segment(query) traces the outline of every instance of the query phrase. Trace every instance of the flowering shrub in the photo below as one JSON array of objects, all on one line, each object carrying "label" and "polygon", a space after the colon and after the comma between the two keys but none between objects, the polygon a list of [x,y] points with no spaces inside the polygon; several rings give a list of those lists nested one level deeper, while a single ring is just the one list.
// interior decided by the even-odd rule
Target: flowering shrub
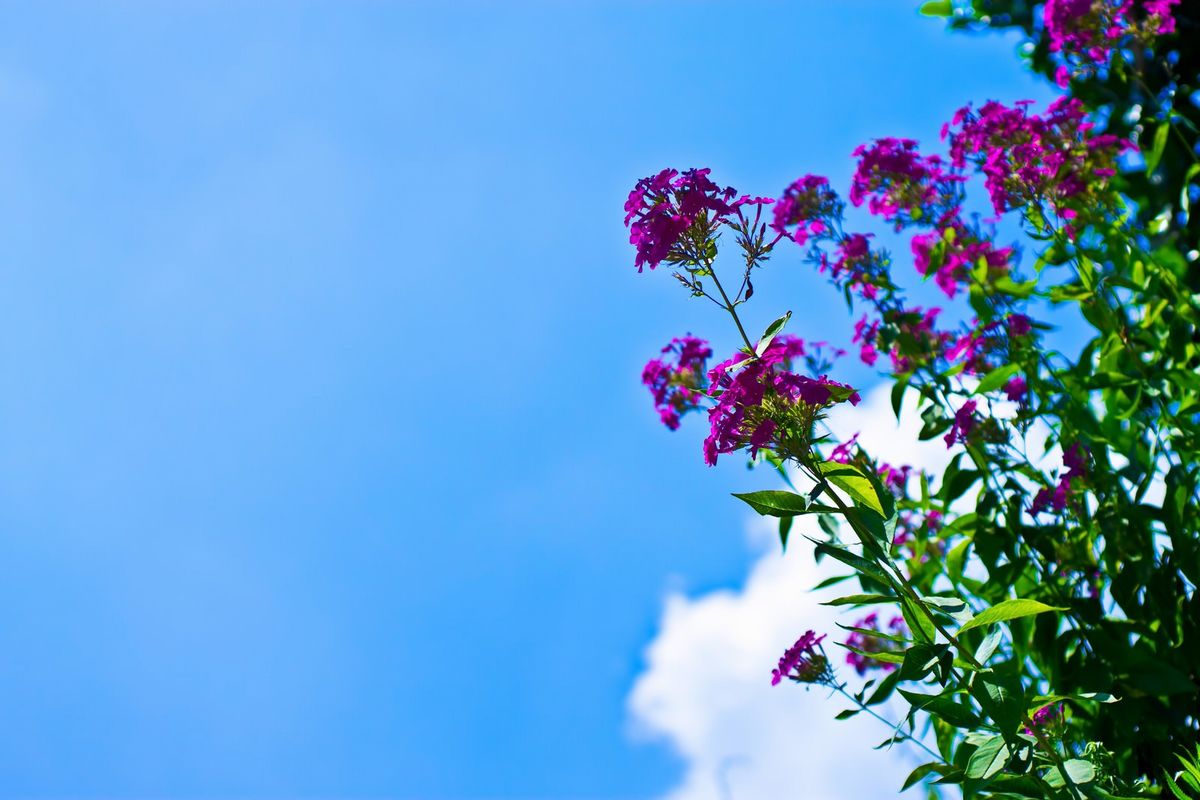
[{"label": "flowering shrub", "polygon": [[[1089,100],[1088,83],[1157,74],[1163,64],[1195,63],[1179,37],[1194,24],[1174,0],[1047,0],[1040,19],[1020,18],[1019,1],[926,2],[925,12],[950,16],[958,27],[990,26],[989,9],[1008,7],[1008,24],[1026,24],[1044,69],[1072,93],[1039,111],[1031,103],[966,105],[942,129],[944,153],[926,152],[913,140],[880,138],[853,151],[857,166],[846,198],[907,238],[914,269],[905,277],[869,231],[847,231],[842,197],[823,176],[805,175],[788,184],[778,198],[752,197],[714,183],[707,170],[664,171],[638,182],[625,205],[638,270],[668,264],[689,294],[720,306],[738,332],[742,347],[712,367],[708,343],[690,336],[674,340],[642,372],[661,420],[674,431],[688,411],[706,409],[709,427],[700,452],[708,465],[735,453],[776,468],[789,486],[736,495],[761,515],[777,518],[784,547],[799,519],[819,558],[839,562],[857,587],[833,604],[863,610],[839,643],[832,632],[805,632],[781,657],[770,681],[823,686],[846,695],[855,708],[886,722],[891,737],[929,756],[905,784],[927,783],[932,796],[953,786],[964,798],[1193,797],[1200,781],[1192,746],[1200,737],[1200,596],[1200,278],[1187,217],[1197,158],[1177,172],[1162,159],[1175,124],[1185,142],[1198,131],[1185,116],[1166,114],[1156,122],[1153,144]],[[939,439],[954,456],[941,476],[876,461],[853,437],[838,442],[823,423],[830,407],[860,400],[855,389],[834,379],[827,349],[784,332],[789,311],[752,339],[738,310],[754,296],[753,277],[777,251],[796,255],[829,281],[854,309],[844,333],[859,358],[891,381],[893,409],[914,402],[924,423],[920,439]],[[993,227],[962,212],[968,191],[984,192],[996,217],[1018,221],[1036,260],[1028,273],[1018,268],[1015,245],[998,241]],[[1088,342],[1077,356],[1055,351],[1048,315],[1054,307],[1074,307],[1090,327]],[[947,326],[939,309],[912,305],[902,287],[912,277],[931,280],[970,322]],[[1142,188],[1147,176],[1176,188],[1183,213],[1156,222],[1161,195]],[[831,647],[844,647],[846,664],[868,681],[855,691],[840,679]],[[886,719],[889,698],[903,704],[900,719]]]}]

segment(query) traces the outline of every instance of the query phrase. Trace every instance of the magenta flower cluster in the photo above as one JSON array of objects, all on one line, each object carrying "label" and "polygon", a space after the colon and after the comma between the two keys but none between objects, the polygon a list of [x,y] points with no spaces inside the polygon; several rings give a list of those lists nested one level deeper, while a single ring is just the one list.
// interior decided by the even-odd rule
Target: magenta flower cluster
[{"label": "magenta flower cluster", "polygon": [[1180,0],[1142,0],[1140,18],[1135,20],[1135,0],[1046,0],[1043,12],[1043,22],[1051,53],[1057,54],[1060,60],[1055,73],[1055,81],[1061,88],[1068,86],[1073,73],[1086,78],[1109,67],[1114,53],[1134,39],[1148,45],[1156,36],[1174,33],[1176,28],[1172,9]]},{"label": "magenta flower cluster", "polygon": [[736,210],[735,191],[732,187],[719,187],[709,179],[710,169],[691,169],[681,174],[673,169],[664,169],[656,175],[639,180],[625,202],[625,225],[630,228],[630,242],[637,250],[635,265],[640,273],[645,265],[652,269],[669,257],[682,236],[706,211],[718,218],[726,217]]},{"label": "magenta flower cluster", "polygon": [[931,510],[922,516],[910,510],[900,512],[892,544],[898,547],[908,544],[915,540],[918,532],[922,530],[932,536],[940,530],[943,520],[943,513],[937,510]]},{"label": "magenta flower cluster", "polygon": [[1116,174],[1116,161],[1119,154],[1134,147],[1132,143],[1109,134],[1094,134],[1094,123],[1088,121],[1082,103],[1076,98],[1061,98],[1050,105],[1045,115],[1030,114],[1031,101],[1020,101],[1012,107],[990,101],[975,112],[969,105],[956,112],[951,123],[943,127],[942,136],[948,138],[951,162],[957,169],[973,162],[984,175],[986,187],[997,215],[1028,204],[1049,203],[1051,209],[1068,221],[1098,205],[1107,186],[1107,180]]},{"label": "magenta flower cluster", "polygon": [[871,146],[859,146],[853,154],[859,161],[852,181],[849,198],[856,208],[866,202],[870,212],[896,223],[897,229],[918,222],[931,225],[941,224],[957,214],[960,200],[959,186],[965,178],[947,170],[938,156],[921,156],[916,141],[909,139],[884,138],[876,140]]},{"label": "magenta flower cluster", "polygon": [[1014,254],[1013,248],[996,248],[990,239],[978,236],[956,217],[945,228],[914,236],[910,242],[916,270],[927,277],[932,271],[935,284],[950,298],[954,298],[962,285],[968,281],[971,270],[980,262],[987,266],[987,279],[993,280],[1007,274]]},{"label": "magenta flower cluster", "polygon": [[[1003,363],[1006,353],[1021,343],[1021,338],[1033,330],[1028,316],[1017,314],[985,324],[976,320],[960,335],[937,329],[936,321],[941,309],[913,307],[906,310],[890,310],[884,315],[895,335],[888,351],[894,374],[907,374],[919,367],[934,364],[940,359],[958,364],[962,373],[968,375],[983,375]],[[872,366],[878,361],[881,321],[864,316],[855,323],[852,341],[859,345],[860,360]],[[1027,387],[1025,380],[1015,375],[1004,388],[1009,400],[1018,401],[1024,397]]]},{"label": "magenta flower cluster", "polygon": [[857,446],[857,442],[860,432],[856,432],[851,438],[835,446],[831,453],[830,460],[834,462],[846,464],[850,463],[853,458],[853,449]]},{"label": "magenta flower cluster", "polygon": [[705,391],[705,378],[707,363],[713,352],[706,341],[690,336],[674,338],[661,352],[672,355],[673,359],[652,359],[643,367],[642,382],[650,391],[661,420],[670,430],[679,429],[681,415],[698,408]]},{"label": "magenta flower cluster", "polygon": [[828,219],[840,215],[841,205],[836,193],[832,191],[826,178],[813,175],[805,175],[788,186],[781,197],[775,202],[771,227],[778,235],[789,238],[802,246],[812,237],[820,236],[829,230]]},{"label": "magenta flower cluster", "polygon": [[779,660],[777,668],[772,670],[771,686],[779,685],[783,679],[788,678],[798,682],[819,682],[828,676],[828,661],[818,647],[825,636],[817,636],[814,631],[809,630],[802,635],[793,646],[787,649]]},{"label": "magenta flower cluster", "polygon": [[1063,460],[1065,469],[1054,488],[1042,488],[1036,493],[1029,509],[1030,514],[1037,516],[1051,508],[1057,513],[1064,511],[1079,482],[1086,479],[1089,469],[1090,453],[1086,447],[1077,442],[1072,444],[1064,451]]},{"label": "magenta flower cluster", "polygon": [[913,468],[909,465],[894,466],[885,462],[879,465],[878,472],[882,482],[887,487],[895,494],[901,495],[905,493],[908,481],[913,472]]},{"label": "magenta flower cluster", "polygon": [[752,356],[743,351],[705,372],[707,361],[713,354],[707,341],[690,336],[673,339],[661,352],[668,358],[651,359],[643,369],[642,381],[651,393],[661,421],[671,430],[678,429],[682,415],[699,408],[705,399],[714,402],[709,411],[710,433],[703,445],[705,463],[714,466],[719,455],[748,447],[753,458],[761,448],[772,446],[781,427],[800,420],[810,422],[816,411],[846,400],[856,405],[861,398],[850,386],[830,380],[826,375],[813,378],[792,372],[793,363],[806,355],[805,342],[798,337],[782,334],[775,337],[759,356]]},{"label": "magenta flower cluster", "polygon": [[1027,392],[1028,387],[1025,379],[1022,376],[1018,375],[1009,379],[1004,386],[1003,389],[1008,400],[1015,402],[1019,402],[1023,400]]},{"label": "magenta flower cluster", "polygon": [[946,347],[955,339],[950,332],[936,330],[936,321],[942,309],[935,307],[927,309],[918,306],[890,314],[892,324],[898,334],[889,354],[894,374],[908,373],[920,365],[930,364],[943,355]]},{"label": "magenta flower cluster", "polygon": [[980,420],[976,413],[977,401],[972,399],[967,401],[956,411],[952,421],[952,427],[943,438],[948,449],[956,442],[966,442],[974,430],[978,427]]},{"label": "magenta flower cluster", "polygon": [[[903,646],[884,638],[859,631],[852,631],[845,644],[854,649],[847,653],[846,663],[852,666],[861,677],[870,669],[879,669],[885,671],[890,671],[896,668],[896,664],[875,658],[870,654],[902,652]],[[873,612],[855,623],[853,627],[882,633],[877,612]],[[887,628],[893,634],[902,636],[908,633],[903,618],[896,616],[889,621]]]},{"label": "magenta flower cluster", "polygon": [[[704,457],[707,464],[715,466],[719,454],[732,452],[748,446],[753,457],[759,449],[772,445],[780,428],[781,418],[794,409],[811,412],[845,400],[857,405],[860,396],[849,386],[831,380],[826,376],[812,378],[791,372],[792,361],[804,354],[804,342],[795,336],[782,335],[775,338],[759,357],[752,357],[742,351],[709,371],[710,395],[716,399],[716,404],[710,411],[710,435],[704,440]],[[769,401],[774,407],[770,412],[763,407]]]},{"label": "magenta flower cluster", "polygon": [[854,290],[856,294],[865,300],[874,301],[879,295],[880,287],[888,284],[885,268],[878,257],[870,248],[871,234],[853,233],[840,238],[836,246],[835,259],[831,261],[827,253],[821,252],[819,271],[824,273],[827,269],[834,284],[847,286]]},{"label": "magenta flower cluster", "polygon": [[[1033,713],[1031,720],[1036,728],[1052,731],[1062,726],[1065,718],[1063,704],[1059,702],[1041,708]],[[1023,731],[1027,734],[1033,734],[1033,730],[1026,726]]]}]

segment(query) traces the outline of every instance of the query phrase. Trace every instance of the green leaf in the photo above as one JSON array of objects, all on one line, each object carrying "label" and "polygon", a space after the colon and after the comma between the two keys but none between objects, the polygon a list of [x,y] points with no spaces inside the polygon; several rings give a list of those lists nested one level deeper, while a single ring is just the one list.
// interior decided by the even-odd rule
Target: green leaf
[{"label": "green leaf", "polygon": [[1119,702],[1120,698],[1105,692],[1086,692],[1067,695],[1053,694],[1036,696],[1032,699],[1029,711],[1032,713],[1044,707],[1063,701],[1069,701],[1076,703],[1081,700],[1109,704]]},{"label": "green leaf", "polygon": [[[1082,785],[1092,782],[1095,777],[1095,771],[1091,762],[1081,759],[1069,759],[1064,764],[1067,775],[1074,784]],[[1053,767],[1045,776],[1046,783],[1055,788],[1063,787],[1065,783],[1062,775],[1057,767]]]},{"label": "green leaf", "polygon": [[835,624],[841,629],[859,633],[868,638],[884,641],[889,641],[906,646],[912,643],[908,636],[904,636],[894,633],[890,633],[873,628],[866,628],[843,624],[839,622]]},{"label": "green leaf", "polygon": [[909,383],[909,378],[897,378],[891,390],[890,396],[892,408],[897,419],[899,421],[904,395]]},{"label": "green leaf", "polygon": [[1182,791],[1170,774],[1164,771],[1164,777],[1168,786],[1177,799],[1181,800],[1194,800],[1194,799]]},{"label": "green leaf", "polygon": [[934,641],[936,632],[935,628],[924,611],[916,607],[907,595],[901,595],[901,612],[906,624],[918,640],[929,643]]},{"label": "green leaf", "polygon": [[1050,611],[1061,611],[1066,609],[1062,607],[1053,607],[1035,600],[1025,599],[1009,599],[981,612],[959,629],[960,633],[976,628],[981,627],[1003,621],[1034,615]]},{"label": "green leaf", "polygon": [[999,389],[1003,386],[1015,375],[1020,371],[1020,366],[1016,364],[1007,364],[991,371],[981,379],[973,393],[977,395],[982,394],[986,394]]},{"label": "green leaf", "polygon": [[1020,681],[1017,677],[989,671],[978,673],[971,687],[971,694],[979,703],[984,712],[1004,731],[1010,732],[1016,729],[1021,723],[1024,713],[1023,693]]},{"label": "green leaf", "polygon": [[885,651],[872,652],[843,643],[837,645],[866,658],[872,660],[895,664],[903,664],[904,658],[898,654],[893,652]]},{"label": "green leaf", "polygon": [[893,596],[876,594],[855,594],[822,603],[822,605],[836,606],[847,605],[867,605],[883,603],[894,603],[899,599]]},{"label": "green leaf", "polygon": [[980,471],[967,469],[954,472],[952,477],[948,474],[943,476],[943,483],[938,494],[940,499],[945,503],[949,504],[964,494],[981,476]]},{"label": "green leaf", "polygon": [[948,650],[947,646],[926,643],[914,644],[907,650],[901,660],[902,664],[899,674],[901,680],[919,680],[937,667]]},{"label": "green leaf", "polygon": [[770,345],[774,338],[784,327],[791,317],[792,312],[788,311],[769,325],[764,332],[755,349],[755,354],[761,356]]},{"label": "green leaf", "polygon": [[1170,129],[1170,125],[1169,121],[1163,120],[1157,127],[1155,131],[1152,147],[1145,157],[1145,172],[1147,176],[1151,175],[1157,168],[1163,155]]},{"label": "green leaf", "polygon": [[899,689],[900,694],[904,696],[915,709],[923,710],[937,716],[953,726],[961,728],[973,728],[979,726],[981,722],[977,715],[968,707],[963,705],[944,695],[928,695]]},{"label": "green leaf", "polygon": [[781,516],[779,520],[779,534],[782,550],[786,552],[787,543],[794,518],[793,516]]},{"label": "green leaf", "polygon": [[992,629],[985,638],[978,649],[975,654],[975,659],[982,664],[986,664],[987,660],[993,655],[1001,642],[1003,634],[1002,629],[997,627]]},{"label": "green leaf", "polygon": [[1026,298],[1032,295],[1037,286],[1037,280],[1022,282],[1015,282],[1007,275],[996,280],[993,284],[994,288],[1009,295],[1021,298]]},{"label": "green leaf", "polygon": [[938,762],[932,762],[917,767],[910,774],[904,783],[901,789],[902,792],[910,788],[930,774],[935,773],[942,775],[952,772],[954,768],[952,766]]},{"label": "green leaf", "polygon": [[958,582],[962,580],[965,560],[968,548],[972,545],[973,540],[969,538],[965,538],[954,547],[947,555],[945,561],[947,573],[953,581]]},{"label": "green leaf", "polygon": [[815,545],[815,552],[817,556],[830,556],[852,567],[860,573],[867,575],[891,586],[891,582],[886,572],[879,566],[873,562],[847,550],[841,547],[827,543],[820,542]]},{"label": "green leaf", "polygon": [[977,748],[968,761],[965,772],[968,778],[983,779],[988,779],[1000,772],[1007,763],[1010,757],[1009,749],[1002,736],[994,735]]},{"label": "green leaf", "polygon": [[921,599],[927,605],[937,609],[950,616],[960,623],[965,623],[973,617],[973,612],[962,599],[955,597],[928,596]]},{"label": "green leaf", "polygon": [[1193,163],[1188,169],[1185,174],[1179,199],[1181,211],[1183,215],[1183,223],[1186,224],[1189,218],[1191,201],[1190,192],[1190,185],[1193,178],[1200,173],[1200,163]]},{"label": "green leaf", "polygon": [[804,495],[781,490],[765,490],[756,492],[740,494],[735,492],[733,496],[745,502],[758,513],[765,516],[788,517],[809,513],[811,508],[808,498]]},{"label": "green leaf", "polygon": [[822,589],[827,588],[855,577],[854,575],[843,575],[839,576],[834,576],[824,579],[814,586],[811,591],[818,591]]},{"label": "green leaf", "polygon": [[850,465],[829,461],[819,465],[822,476],[829,482],[847,492],[857,504],[867,508],[884,518],[888,516],[872,482],[856,468]]},{"label": "green leaf", "polygon": [[953,16],[953,3],[949,0],[929,0],[920,6],[919,13],[928,17],[949,17]]},{"label": "green leaf", "polygon": [[900,676],[898,671],[892,670],[875,689],[872,695],[866,701],[867,706],[875,705],[885,701],[889,698],[899,682]]}]

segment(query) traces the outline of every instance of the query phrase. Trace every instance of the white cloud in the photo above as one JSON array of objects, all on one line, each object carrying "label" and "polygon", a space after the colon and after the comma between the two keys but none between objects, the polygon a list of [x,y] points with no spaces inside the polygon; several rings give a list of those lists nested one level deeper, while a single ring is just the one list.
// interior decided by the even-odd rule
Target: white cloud
[{"label": "white cloud", "polygon": [[[899,744],[889,752],[870,749],[890,734],[882,724],[864,715],[840,722],[833,718],[848,702],[822,689],[805,690],[794,684],[770,686],[770,672],[783,650],[807,629],[834,633],[838,612],[818,603],[837,594],[837,587],[818,594],[810,590],[837,567],[815,564],[806,540],[795,535],[787,555],[780,555],[772,524],[755,519],[750,528],[751,538],[763,551],[741,589],[716,591],[693,599],[675,592],[667,597],[659,633],[646,650],[647,667],[630,693],[629,708],[635,729],[640,735],[667,740],[686,761],[682,782],[669,793],[670,800],[747,800],[783,796],[822,800],[894,794],[918,759]],[[899,426],[891,409],[886,385],[870,392],[859,407],[840,412],[829,423],[840,439],[861,430],[860,443],[879,460],[937,471],[949,460],[941,440],[917,442],[920,420],[910,407]],[[834,647],[830,654],[840,659],[840,648]]]}]

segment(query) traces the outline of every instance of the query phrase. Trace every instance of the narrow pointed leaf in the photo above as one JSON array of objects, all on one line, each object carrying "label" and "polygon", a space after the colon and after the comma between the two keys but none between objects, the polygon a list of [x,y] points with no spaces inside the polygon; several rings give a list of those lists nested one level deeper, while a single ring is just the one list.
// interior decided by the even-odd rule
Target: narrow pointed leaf
[{"label": "narrow pointed leaf", "polygon": [[976,628],[981,627],[1003,621],[1030,616],[1050,611],[1059,611],[1067,609],[1060,607],[1053,607],[1035,600],[1025,599],[1009,599],[981,612],[960,628],[960,633]]}]

